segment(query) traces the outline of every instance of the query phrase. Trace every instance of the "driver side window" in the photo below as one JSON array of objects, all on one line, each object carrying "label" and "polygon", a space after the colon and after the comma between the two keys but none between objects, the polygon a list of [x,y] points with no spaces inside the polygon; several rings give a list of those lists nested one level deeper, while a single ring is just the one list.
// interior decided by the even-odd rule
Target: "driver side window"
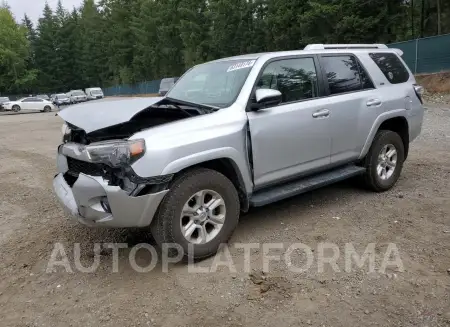
[{"label": "driver side window", "polygon": [[317,75],[313,58],[305,57],[300,58],[279,60],[269,63],[267,67],[264,70],[256,86],[258,88],[279,90],[282,94],[282,103],[286,103],[304,100],[318,97],[319,93]]}]

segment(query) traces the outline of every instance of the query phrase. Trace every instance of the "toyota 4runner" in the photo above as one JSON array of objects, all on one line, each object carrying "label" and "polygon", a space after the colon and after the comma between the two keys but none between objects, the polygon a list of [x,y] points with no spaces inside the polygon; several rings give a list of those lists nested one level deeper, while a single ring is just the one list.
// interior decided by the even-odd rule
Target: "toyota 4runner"
[{"label": "toyota 4runner", "polygon": [[217,60],[193,67],[184,74],[164,98],[141,98],[108,100],[74,106],[58,113],[63,120],[63,143],[58,147],[57,162],[58,173],[53,180],[54,191],[67,212],[78,221],[89,226],[130,227],[149,227],[158,244],[177,243],[186,257],[197,259],[213,255],[221,244],[229,239],[238,223],[240,213],[332,183],[356,176],[368,187],[377,192],[389,190],[398,180],[409,150],[409,145],[420,133],[423,119],[422,90],[401,58],[401,51],[381,45],[331,45],[315,44],[298,51],[252,54]]}]

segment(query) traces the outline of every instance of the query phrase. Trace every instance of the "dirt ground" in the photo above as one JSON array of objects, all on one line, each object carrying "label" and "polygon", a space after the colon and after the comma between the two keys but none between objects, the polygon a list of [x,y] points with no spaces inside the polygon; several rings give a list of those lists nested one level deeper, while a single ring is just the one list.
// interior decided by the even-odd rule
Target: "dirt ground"
[{"label": "dirt ground", "polygon": [[[81,243],[81,262],[87,267],[93,260],[93,243],[115,242],[126,243],[130,246],[150,240],[147,230],[90,229],[68,221],[53,194],[51,185],[55,170],[55,150],[61,139],[61,120],[52,113],[0,115],[0,326],[306,326],[450,326],[450,104],[428,104],[422,134],[412,145],[409,156],[397,186],[389,192],[377,194],[362,190],[350,182],[345,182],[255,210],[243,216],[229,246],[236,273],[223,266],[213,273],[191,272],[185,264],[174,264],[164,273],[159,263],[151,272],[141,273],[133,270],[129,260],[130,249],[120,249],[117,273],[112,272],[112,252],[102,251],[99,268],[91,273],[75,270],[73,251],[74,243]],[[324,241],[336,244],[343,254],[346,243],[351,243],[360,255],[369,243],[375,243],[377,268],[390,242],[395,244],[404,267],[371,272],[365,267],[344,272],[343,255],[338,261],[339,273],[326,264],[323,274],[318,272],[316,254],[313,265],[305,272],[294,272],[283,262],[271,262],[270,271],[264,276],[250,276],[244,269],[244,251],[233,246],[238,243],[272,243],[283,242],[284,251],[292,244],[301,242],[316,250]],[[68,272],[62,267],[56,267],[56,271],[45,272],[56,242],[64,245],[73,273]],[[250,258],[251,269],[262,270],[263,247],[253,251]],[[140,250],[136,255],[136,262],[143,267],[151,261],[149,252]],[[214,257],[197,264],[203,267],[211,266]]]}]

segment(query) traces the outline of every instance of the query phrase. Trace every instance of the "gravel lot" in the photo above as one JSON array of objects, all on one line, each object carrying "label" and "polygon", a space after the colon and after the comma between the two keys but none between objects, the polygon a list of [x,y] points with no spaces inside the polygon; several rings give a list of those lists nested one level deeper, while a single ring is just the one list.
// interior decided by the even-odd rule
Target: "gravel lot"
[{"label": "gravel lot", "polygon": [[[118,272],[112,273],[112,251],[102,251],[99,268],[89,274],[75,269],[73,250],[75,243],[81,243],[81,262],[88,267],[94,259],[93,248],[95,242],[123,242],[130,246],[150,240],[146,230],[89,229],[67,221],[51,190],[52,178],[55,172],[55,150],[60,141],[61,120],[52,113],[0,115],[0,314],[2,326],[211,326],[404,326],[450,326],[450,104],[428,104],[422,135],[413,144],[401,178],[394,190],[381,194],[367,193],[348,181],[249,212],[242,219],[228,246],[237,272],[222,266],[214,273],[194,273],[182,264],[172,265],[166,273],[159,264],[150,272],[140,273],[133,270],[129,260],[130,249],[119,250]],[[256,273],[251,278],[245,270],[243,250],[235,248],[234,243],[266,243],[283,242],[285,251],[291,244],[301,242],[314,249],[314,263],[306,272],[296,273],[286,267],[285,262],[271,262],[270,272],[262,278]],[[339,273],[326,264],[324,273],[319,273],[316,262],[317,246],[325,241],[336,244],[343,254],[345,244],[351,242],[360,255],[369,243],[375,243],[376,265],[377,269],[390,242],[397,246],[405,270],[388,268],[385,272],[368,272],[367,264],[361,269],[354,267],[351,272],[344,272],[343,255],[338,261]],[[73,272],[68,274],[62,266],[51,272],[45,271],[56,242],[64,246]],[[262,247],[251,253],[250,266],[258,272],[262,267]],[[140,250],[136,255],[136,262],[143,267],[151,261],[150,253]],[[212,257],[198,265],[209,267],[213,261]],[[293,262],[297,264],[302,257],[293,255]]]}]

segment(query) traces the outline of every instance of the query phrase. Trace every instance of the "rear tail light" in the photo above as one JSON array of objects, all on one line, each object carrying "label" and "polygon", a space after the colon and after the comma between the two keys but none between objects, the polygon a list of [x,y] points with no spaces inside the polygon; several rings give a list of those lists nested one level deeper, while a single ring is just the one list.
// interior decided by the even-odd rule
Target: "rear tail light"
[{"label": "rear tail light", "polygon": [[423,104],[423,100],[424,88],[422,86],[415,84],[413,86],[416,94],[421,103]]}]

